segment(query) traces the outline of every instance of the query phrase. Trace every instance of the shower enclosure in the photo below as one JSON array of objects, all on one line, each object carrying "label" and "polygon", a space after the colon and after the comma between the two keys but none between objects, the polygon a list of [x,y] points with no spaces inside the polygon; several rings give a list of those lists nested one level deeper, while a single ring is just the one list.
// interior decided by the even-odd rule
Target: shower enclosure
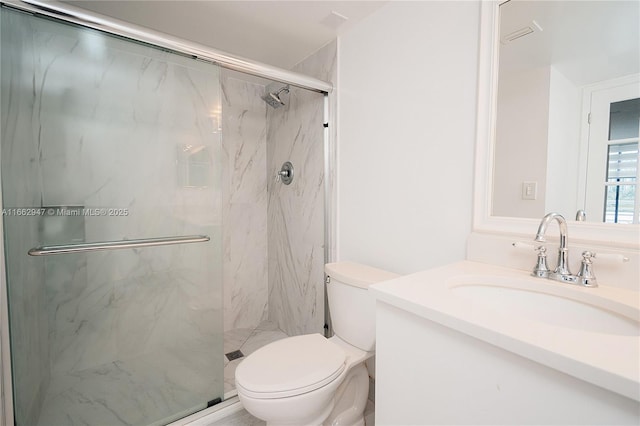
[{"label": "shower enclosure", "polygon": [[[222,398],[222,348],[222,303],[220,134],[216,125],[216,113],[220,111],[219,67],[82,28],[59,23],[4,9],[2,13],[2,186],[16,423],[25,425],[81,423],[98,424],[134,424],[166,422]],[[146,248],[144,244],[170,236],[176,244]],[[143,243],[118,251],[118,242],[136,239]],[[103,242],[103,251],[86,251],[84,243]],[[191,235],[206,235],[210,241],[187,244]],[[79,399],[96,403],[68,404]],[[52,246],[46,256],[40,246]]]},{"label": "shower enclosure", "polygon": [[[307,83],[323,86],[312,78],[289,86],[286,72],[271,69],[269,79],[257,79],[156,42],[157,32],[138,40],[3,7],[1,12],[1,138],[0,155],[7,306],[9,323],[12,387],[3,393],[12,395],[15,425],[117,424],[166,424],[234,396],[232,370],[238,362],[225,357],[229,340],[242,343],[245,354],[280,336],[323,331],[324,319],[323,265],[327,259],[327,167],[329,159],[326,94],[323,87],[308,91]],[[287,187],[275,179],[284,160],[296,165],[295,179]],[[302,66],[301,73],[335,58],[333,46]],[[282,87],[279,108],[263,100],[273,86]],[[257,328],[267,336],[250,340]],[[8,361],[3,358],[3,375],[8,375]],[[284,83],[273,82],[282,75]]]}]

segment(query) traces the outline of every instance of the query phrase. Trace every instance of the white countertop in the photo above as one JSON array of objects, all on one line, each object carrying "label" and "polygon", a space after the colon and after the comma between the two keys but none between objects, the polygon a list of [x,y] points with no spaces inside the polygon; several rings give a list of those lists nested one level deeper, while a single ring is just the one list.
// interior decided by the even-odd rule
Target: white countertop
[{"label": "white countertop", "polygon": [[539,278],[531,277],[523,271],[468,261],[464,261],[375,284],[369,288],[376,299],[421,317],[438,323],[575,377],[635,400],[640,402],[640,335],[616,335],[557,326],[491,307],[455,293],[451,287],[479,283],[548,294],[598,306],[639,321],[640,303],[640,292],[610,287],[586,288]]}]

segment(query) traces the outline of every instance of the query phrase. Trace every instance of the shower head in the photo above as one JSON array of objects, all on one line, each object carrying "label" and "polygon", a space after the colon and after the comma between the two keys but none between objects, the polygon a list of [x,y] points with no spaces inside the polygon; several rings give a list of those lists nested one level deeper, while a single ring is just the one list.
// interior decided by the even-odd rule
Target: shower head
[{"label": "shower head", "polygon": [[266,92],[261,98],[269,105],[274,108],[278,108],[286,104],[285,103],[282,98],[282,93],[289,93],[289,85],[283,86],[279,90],[275,91],[276,90],[270,90],[271,85],[266,87]]}]

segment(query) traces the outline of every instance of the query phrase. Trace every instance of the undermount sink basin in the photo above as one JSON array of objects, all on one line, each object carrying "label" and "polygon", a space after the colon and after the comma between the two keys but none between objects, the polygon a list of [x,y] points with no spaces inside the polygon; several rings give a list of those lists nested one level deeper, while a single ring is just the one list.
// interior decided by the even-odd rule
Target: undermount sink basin
[{"label": "undermount sink basin", "polygon": [[598,305],[598,298],[587,295],[588,302],[579,301],[563,295],[558,295],[518,288],[493,285],[488,285],[484,284],[469,284],[455,285],[449,288],[453,293],[471,300],[479,306],[556,326],[599,333],[629,336],[640,336],[640,323],[634,319]]}]

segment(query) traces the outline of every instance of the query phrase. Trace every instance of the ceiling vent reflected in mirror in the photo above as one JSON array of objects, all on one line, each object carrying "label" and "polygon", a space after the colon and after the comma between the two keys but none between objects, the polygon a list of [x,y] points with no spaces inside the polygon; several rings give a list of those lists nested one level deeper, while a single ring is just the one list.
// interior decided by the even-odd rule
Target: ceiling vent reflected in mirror
[{"label": "ceiling vent reflected in mirror", "polygon": [[542,28],[534,19],[531,24],[510,33],[506,35],[501,38],[501,44],[507,44],[511,42],[521,38],[539,31],[542,31]]}]

